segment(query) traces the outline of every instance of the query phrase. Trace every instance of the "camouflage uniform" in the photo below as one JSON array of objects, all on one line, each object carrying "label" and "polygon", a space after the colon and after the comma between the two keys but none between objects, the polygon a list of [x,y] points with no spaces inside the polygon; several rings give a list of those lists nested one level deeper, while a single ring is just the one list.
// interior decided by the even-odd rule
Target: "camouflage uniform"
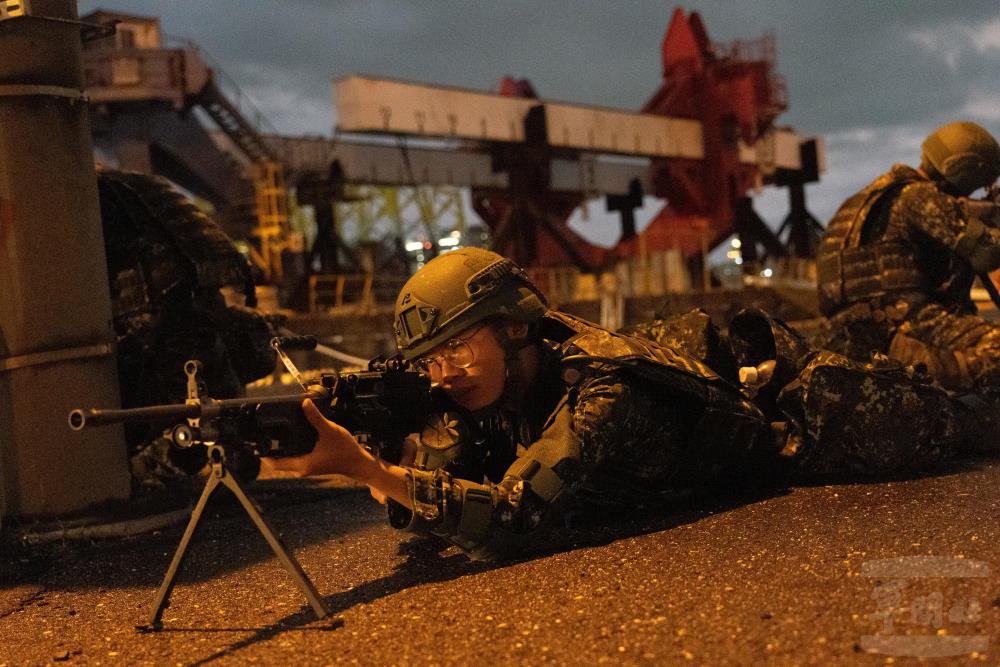
[{"label": "camouflage uniform", "polygon": [[[442,536],[475,555],[488,555],[522,545],[542,527],[556,525],[570,508],[606,505],[635,509],[720,487],[750,486],[839,473],[874,475],[922,468],[963,450],[967,420],[964,406],[910,368],[895,364],[864,365],[829,352],[814,352],[795,331],[759,310],[744,311],[731,320],[726,337],[700,311],[634,328],[631,333],[616,333],[547,308],[544,297],[518,266],[491,251],[467,247],[435,258],[411,278],[397,296],[393,331],[402,357],[433,374],[442,372],[441,359],[461,370],[475,361],[460,336],[473,327],[493,323],[496,342],[504,351],[504,392],[485,415],[446,410],[420,434],[415,462],[407,474],[411,510],[389,501],[392,525]],[[536,345],[542,358],[539,369],[525,367],[522,345]],[[511,323],[529,331],[527,338],[507,336]]]},{"label": "camouflage uniform", "polygon": [[830,223],[817,256],[820,307],[832,326],[823,347],[862,361],[876,350],[908,363],[924,362],[932,375],[948,388],[981,391],[1000,388],[1000,327],[979,317],[968,293],[976,274],[1000,267],[1000,231],[985,226],[977,217],[969,216],[958,198],[946,194],[938,183],[906,165],[897,165],[844,203]]},{"label": "camouflage uniform", "polygon": [[[898,373],[876,373],[836,355],[810,354],[793,332],[766,319],[744,318],[740,341],[731,346],[700,312],[640,330],[673,346],[665,347],[638,336],[616,334],[567,315],[550,311],[538,324],[545,354],[541,370],[517,408],[502,408],[470,425],[449,414],[421,434],[417,466],[409,470],[413,513],[390,501],[390,518],[396,526],[443,536],[475,555],[487,556],[524,543],[526,534],[554,524],[571,506],[641,507],[727,485],[788,473],[801,476],[860,471],[869,474],[930,464],[954,452],[960,443],[955,409],[945,394]],[[760,410],[745,392],[681,349],[712,359],[722,368],[734,368],[738,360],[753,362],[755,357],[740,346],[748,342],[760,357],[779,355],[772,382],[792,385],[784,392],[774,389]],[[779,440],[769,422],[794,417]],[[449,452],[428,465],[435,452]],[[858,405],[871,405],[870,411],[857,411]],[[884,433],[895,425],[898,434]],[[768,396],[766,387],[756,397]]]}]

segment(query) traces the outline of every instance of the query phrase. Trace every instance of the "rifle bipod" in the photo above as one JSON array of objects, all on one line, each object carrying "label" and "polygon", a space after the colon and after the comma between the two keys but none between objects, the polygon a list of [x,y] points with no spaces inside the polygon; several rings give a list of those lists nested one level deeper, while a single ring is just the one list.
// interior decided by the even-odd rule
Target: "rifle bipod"
[{"label": "rifle bipod", "polygon": [[297,561],[280,540],[261,512],[243,489],[237,478],[226,463],[224,446],[216,444],[208,446],[208,454],[211,467],[211,472],[164,578],[160,586],[148,625],[136,627],[141,633],[162,630],[162,614],[169,605],[169,599],[176,580],[209,499],[219,484],[226,486],[237,498],[284,567],[292,576],[296,584],[304,594],[318,618],[323,619],[332,613]]}]

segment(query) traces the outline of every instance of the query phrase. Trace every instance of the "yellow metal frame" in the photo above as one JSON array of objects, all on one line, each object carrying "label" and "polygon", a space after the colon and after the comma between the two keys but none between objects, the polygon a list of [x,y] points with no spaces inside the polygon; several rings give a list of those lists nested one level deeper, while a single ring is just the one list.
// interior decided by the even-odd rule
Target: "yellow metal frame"
[{"label": "yellow metal frame", "polygon": [[267,161],[253,164],[255,196],[258,223],[255,234],[260,244],[259,253],[251,252],[251,257],[263,272],[267,280],[271,282],[279,281],[282,277],[281,253],[288,247],[288,203],[282,164],[276,162]]},{"label": "yellow metal frame", "polygon": [[[387,222],[391,234],[405,239],[415,234],[417,228],[433,242],[440,237],[442,219],[449,214],[454,215],[455,222],[454,229],[464,232],[466,223],[460,188],[445,186],[394,187],[366,186],[348,186],[345,193],[347,201],[338,202],[336,213],[337,232],[342,236],[349,225],[354,224],[358,242],[376,240],[384,234],[378,234]],[[416,209],[416,216],[408,221],[406,213],[411,209]]]}]

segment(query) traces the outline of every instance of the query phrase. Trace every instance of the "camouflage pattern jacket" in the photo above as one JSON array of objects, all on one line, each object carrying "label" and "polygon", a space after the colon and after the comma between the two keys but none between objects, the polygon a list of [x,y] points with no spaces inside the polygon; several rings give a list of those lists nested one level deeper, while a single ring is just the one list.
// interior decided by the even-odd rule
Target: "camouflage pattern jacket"
[{"label": "camouflage pattern jacket", "polygon": [[[972,222],[960,199],[943,192],[937,184],[913,168],[898,164],[843,203],[831,221],[818,250],[817,267],[821,311],[828,317],[852,310],[859,319],[900,319],[906,316],[906,311],[925,302],[936,302],[956,311],[975,312],[968,293],[976,274],[969,258],[972,245],[981,246],[986,264],[976,270],[993,270],[990,259],[1000,248],[1000,231]],[[967,238],[972,227],[976,229],[976,239]]]},{"label": "camouflage pattern jacket", "polygon": [[818,285],[821,310],[829,319],[828,331],[820,342],[822,347],[858,360],[867,360],[873,350],[910,364],[923,363],[931,375],[948,388],[966,391],[996,391],[1000,386],[1000,328],[979,317],[968,293],[975,276],[1000,267],[1000,230],[988,226],[996,220],[997,207],[991,203],[953,197],[942,191],[939,185],[906,165],[897,165],[844,203],[832,220],[820,246],[817,259]]},{"label": "camouflage pattern jacket", "polygon": [[[771,445],[770,428],[762,413],[737,390],[700,361],[644,339],[611,332],[560,312],[550,312],[540,323],[544,359],[540,370],[516,410],[500,409],[480,420],[464,434],[460,454],[442,463],[420,465],[429,458],[418,454],[418,466],[409,470],[413,515],[398,505],[389,508],[394,525],[445,537],[475,555],[483,556],[504,550],[504,544],[524,542],[525,534],[550,524],[568,508],[579,504],[633,507],[695,492],[741,473]],[[442,450],[453,444],[441,432],[456,434],[462,429],[455,418],[445,414],[443,421],[423,432],[419,449]]]}]

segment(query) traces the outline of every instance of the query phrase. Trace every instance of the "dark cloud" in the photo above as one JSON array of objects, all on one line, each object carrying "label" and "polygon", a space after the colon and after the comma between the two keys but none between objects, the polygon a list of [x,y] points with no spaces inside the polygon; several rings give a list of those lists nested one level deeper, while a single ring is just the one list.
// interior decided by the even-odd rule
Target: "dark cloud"
[{"label": "dark cloud", "polygon": [[[530,78],[545,97],[636,108],[658,87],[660,66],[658,48],[672,12],[664,2],[551,1],[547,2],[413,2],[370,0],[363,3],[310,1],[180,0],[86,0],[80,4],[83,12],[99,6],[161,16],[165,31],[192,39],[221,62],[224,69],[247,85],[302,86],[291,92],[304,99],[327,101],[329,76],[356,72],[487,89],[507,74]],[[735,0],[705,0],[689,6],[701,12],[711,36],[718,41],[753,38],[768,30],[777,36],[779,68],[788,81],[792,105],[786,120],[825,132],[866,124],[888,124],[924,118],[928,110],[958,108],[969,81],[987,81],[1000,63],[1000,49],[985,57],[961,58],[958,69],[908,35],[959,25],[983,24],[1000,16],[996,2],[812,2],[739,2]]]}]

